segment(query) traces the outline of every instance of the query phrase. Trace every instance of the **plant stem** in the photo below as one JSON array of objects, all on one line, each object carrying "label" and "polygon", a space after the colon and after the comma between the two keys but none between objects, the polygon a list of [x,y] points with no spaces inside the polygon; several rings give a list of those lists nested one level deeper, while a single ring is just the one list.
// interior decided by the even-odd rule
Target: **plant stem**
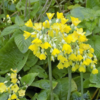
[{"label": "plant stem", "polygon": [[70,68],[69,66],[68,71],[69,82],[68,87],[69,87],[68,92],[67,100],[70,100],[71,90],[71,77],[72,79],[71,72],[71,66]]},{"label": "plant stem", "polygon": [[3,6],[4,16],[5,14],[5,21],[7,25],[7,22],[6,11],[4,4],[4,1],[6,0],[2,0]]},{"label": "plant stem", "polygon": [[53,93],[52,80],[52,74],[51,61],[51,57],[52,56],[48,55],[48,64],[49,70],[49,74],[50,86],[51,98],[51,100],[53,100]]},{"label": "plant stem", "polygon": [[82,72],[80,73],[81,79],[81,100],[83,100],[83,73]]},{"label": "plant stem", "polygon": [[28,0],[26,0],[25,10],[24,15],[24,17],[26,17],[27,11],[27,4]]}]

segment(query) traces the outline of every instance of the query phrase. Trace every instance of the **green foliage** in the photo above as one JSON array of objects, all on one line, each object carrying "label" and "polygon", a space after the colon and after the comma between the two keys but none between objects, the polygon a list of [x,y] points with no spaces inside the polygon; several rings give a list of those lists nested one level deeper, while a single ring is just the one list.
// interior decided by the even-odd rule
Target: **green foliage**
[{"label": "green foliage", "polygon": [[[28,98],[31,100],[50,100],[50,92],[49,88],[50,88],[48,71],[48,67],[47,58],[44,62],[44,60],[39,60],[28,48],[31,43],[31,41],[29,37],[26,41],[23,36],[23,31],[27,31],[32,32],[33,30],[32,28],[28,27],[25,26],[25,22],[29,19],[31,19],[34,23],[39,21],[43,21],[47,19],[46,13],[48,12],[52,12],[54,13],[58,11],[63,12],[65,16],[69,19],[68,23],[70,24],[70,16],[76,17],[80,19],[82,21],[81,22],[78,27],[82,27],[86,33],[87,39],[88,37],[88,42],[94,49],[95,54],[98,58],[98,63],[96,66],[98,67],[99,73],[96,75],[91,74],[90,71],[92,69],[88,69],[88,72],[84,74],[84,95],[83,95],[85,100],[92,100],[96,97],[97,93],[92,93],[93,92],[95,92],[93,88],[99,89],[100,88],[100,84],[99,80],[100,76],[100,27],[100,0],[51,0],[47,2],[49,0],[26,0],[18,0],[14,3],[11,2],[11,0],[4,0],[4,4],[1,0],[0,3],[0,82],[4,82],[8,79],[6,75],[10,70],[11,68],[19,70],[18,71],[18,75],[19,73],[21,77],[21,81],[24,82],[29,86],[26,92],[26,97],[24,98],[19,99],[22,100],[28,100]],[[65,100],[67,99],[68,89],[68,73],[67,69],[68,68],[59,70],[57,67],[58,62],[57,60],[54,62],[52,62],[52,74],[53,82],[54,100]],[[78,72],[72,74],[73,78],[71,82],[72,89],[71,90],[71,100],[80,100],[81,95],[80,80],[80,76]],[[4,93],[6,94],[0,94],[0,100],[6,100],[8,96],[8,94]],[[12,24],[7,22],[7,18],[5,18],[7,14],[9,14],[11,19]],[[95,94],[93,99],[92,97],[92,99],[91,98],[93,94]],[[91,87],[92,88],[92,92],[91,91]],[[100,94],[99,97],[100,99]]]}]

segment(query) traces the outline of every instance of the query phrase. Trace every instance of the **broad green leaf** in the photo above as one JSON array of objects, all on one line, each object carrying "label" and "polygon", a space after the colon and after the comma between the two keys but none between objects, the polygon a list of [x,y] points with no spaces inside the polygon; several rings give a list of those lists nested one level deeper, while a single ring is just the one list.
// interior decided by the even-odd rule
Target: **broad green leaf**
[{"label": "broad green leaf", "polygon": [[24,83],[29,86],[30,86],[35,79],[35,77],[39,74],[37,73],[30,73],[26,75],[21,78],[21,81],[23,85]]},{"label": "broad green leaf", "polygon": [[95,27],[97,23],[97,20],[92,20],[94,21],[85,21],[85,24],[88,30],[92,32],[92,31]]},{"label": "broad green leaf", "polygon": [[24,25],[24,21],[17,15],[15,18],[15,24],[17,24],[19,26],[23,26]]},{"label": "broad green leaf", "polygon": [[26,53],[28,51],[28,47],[29,47],[31,43],[31,39],[29,37],[26,41],[25,39],[23,35],[24,34],[17,34],[14,39],[15,42],[18,48],[22,53]]},{"label": "broad green leaf", "polygon": [[24,69],[24,71],[28,70],[37,63],[38,59],[33,53],[34,52],[30,52],[29,56],[25,65],[23,69]]},{"label": "broad green leaf", "polygon": [[[76,91],[72,93],[71,100],[81,100],[81,93],[77,91]],[[90,94],[87,90],[87,92],[83,94],[83,96],[84,100],[91,100]]]},{"label": "broad green leaf", "polygon": [[12,25],[10,26],[9,26],[5,28],[4,29],[1,33],[1,36],[0,37],[3,36],[13,33],[17,30],[18,30],[19,27],[16,25]]},{"label": "broad green leaf", "polygon": [[100,57],[100,36],[96,35],[90,37],[87,39],[89,39],[87,43],[88,43],[94,48],[94,52],[99,59]]},{"label": "broad green leaf", "polygon": [[80,18],[82,21],[84,18],[84,13],[83,15],[84,8],[82,7],[78,7],[76,8],[71,10],[71,16],[78,18]]},{"label": "broad green leaf", "polygon": [[21,1],[19,1],[16,5],[16,7],[18,11],[25,10],[25,3]]},{"label": "broad green leaf", "polygon": [[42,67],[38,65],[34,65],[29,71],[28,73],[30,73],[34,72],[38,73],[38,77],[43,78],[47,78],[48,77],[46,72]]},{"label": "broad green leaf", "polygon": [[68,72],[68,70],[66,68],[58,70],[60,69],[57,68],[57,64],[56,66],[53,66],[53,69],[52,74],[53,72],[53,77],[55,77],[57,79],[64,77]]},{"label": "broad green leaf", "polygon": [[77,90],[80,91],[81,89],[81,80],[80,76],[76,76],[73,80],[74,80],[77,86]]},{"label": "broad green leaf", "polygon": [[89,84],[90,84],[89,78],[85,80],[84,79],[83,86],[85,88],[89,88]]},{"label": "broad green leaf", "polygon": [[98,5],[98,1],[97,3],[98,0],[86,0],[86,7],[89,8],[93,8],[93,7]]},{"label": "broad green leaf", "polygon": [[16,10],[15,5],[16,4],[11,3],[13,4],[9,4],[8,0],[7,2],[6,0],[4,3],[6,9],[12,12],[14,12]]},{"label": "broad green leaf", "polygon": [[[33,82],[31,86],[37,87],[43,89],[50,89],[50,81],[45,79],[44,79],[37,81]],[[52,82],[53,88],[53,89],[57,86],[57,82],[55,81]]]},{"label": "broad green leaf", "polygon": [[17,69],[18,72],[23,68],[26,62],[28,57],[28,53],[24,54],[21,53],[18,49],[14,42],[14,41],[13,37],[12,40],[11,38],[1,50],[0,48],[0,74],[2,74],[6,73],[12,68],[13,69]]},{"label": "broad green leaf", "polygon": [[[68,78],[64,78],[57,80],[58,84],[54,90],[54,94],[55,93],[58,95],[60,100],[66,100],[67,99],[68,87],[68,82],[69,84]],[[75,82],[74,81],[73,79],[71,82],[71,92],[75,91],[76,89],[77,91],[77,87]]]},{"label": "broad green leaf", "polygon": [[91,73],[90,77],[90,81],[92,83],[88,86],[93,87],[100,88],[100,66],[98,69],[98,74],[95,74],[95,75]]},{"label": "broad green leaf", "polygon": [[7,93],[2,93],[4,94],[0,94],[0,100],[8,100],[8,98],[9,94]]},{"label": "broad green leaf", "polygon": [[49,95],[47,90],[44,90],[40,92],[38,95],[36,92],[32,99],[33,100],[48,100],[48,95]]}]

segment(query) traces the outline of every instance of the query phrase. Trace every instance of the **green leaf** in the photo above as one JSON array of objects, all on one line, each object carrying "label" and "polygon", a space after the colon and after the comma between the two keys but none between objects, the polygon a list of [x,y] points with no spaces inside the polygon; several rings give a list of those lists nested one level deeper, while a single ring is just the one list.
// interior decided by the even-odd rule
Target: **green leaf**
[{"label": "green leaf", "polygon": [[86,0],[86,7],[88,8],[92,8],[98,5],[98,1],[97,3],[98,0]]},{"label": "green leaf", "polygon": [[95,27],[97,23],[97,20],[92,20],[94,21],[85,21],[85,24],[87,28],[91,33],[92,31]]},{"label": "green leaf", "polygon": [[32,99],[33,100],[48,100],[47,97],[48,99],[48,95],[49,95],[47,90],[44,90],[40,92],[38,95],[36,92]]},{"label": "green leaf", "polygon": [[15,42],[18,48],[22,53],[26,53],[28,51],[28,47],[29,47],[31,43],[31,39],[29,37],[26,41],[25,39],[23,35],[24,34],[17,34],[14,39]]},{"label": "green leaf", "polygon": [[19,28],[17,25],[12,25],[10,26],[9,26],[5,28],[4,29],[1,33],[1,36],[0,37],[3,36],[13,33]]},{"label": "green leaf", "polygon": [[99,59],[100,57],[100,36],[96,35],[89,37],[89,39],[87,43],[88,43],[94,48],[94,52]]},{"label": "green leaf", "polygon": [[26,75],[21,78],[21,81],[23,85],[24,83],[29,86],[30,86],[35,79],[35,77],[39,74],[37,73],[30,73]]},{"label": "green leaf", "polygon": [[[31,86],[33,86],[43,89],[50,89],[50,81],[45,79],[41,79],[43,80],[35,81],[34,84],[33,82]],[[55,81],[52,82],[53,88],[53,89],[57,86],[57,82]]]},{"label": "green leaf", "polygon": [[33,53],[34,52],[30,52],[29,56],[25,65],[23,69],[25,70],[23,71],[27,71],[28,70],[37,63],[38,59]]},{"label": "green leaf", "polygon": [[46,72],[45,71],[42,67],[38,65],[34,65],[29,71],[29,73],[35,72],[38,73],[38,77],[43,78],[47,78],[48,77]]},{"label": "green leaf", "polygon": [[[54,90],[54,94],[55,92],[59,97],[60,100],[66,100],[67,99],[68,87],[68,81],[69,83],[68,78],[61,78],[63,79],[59,79],[58,82],[57,80],[58,84]],[[74,81],[73,79],[71,82],[71,92],[77,90],[77,87],[75,82]]]},{"label": "green leaf", "polygon": [[90,77],[90,81],[92,83],[88,86],[93,87],[100,88],[100,66],[98,69],[98,74],[95,74],[95,75],[91,73]]},{"label": "green leaf", "polygon": [[53,70],[52,74],[53,72],[53,77],[55,77],[57,79],[64,77],[68,72],[68,70],[66,68],[62,69],[59,70],[56,66],[58,65],[54,66],[53,65]]},{"label": "green leaf", "polygon": [[13,37],[12,40],[11,38],[1,50],[0,48],[0,74],[3,74],[8,72],[9,70],[10,72],[11,67],[13,69],[17,69],[18,72],[22,69],[25,64],[27,60],[28,56],[29,53],[23,54],[20,52],[14,42],[14,41]]},{"label": "green leaf", "polygon": [[17,15],[15,18],[15,24],[17,24],[19,26],[23,26],[24,25],[24,21]]},{"label": "green leaf", "polygon": [[18,11],[25,10],[25,3],[21,1],[19,1],[16,5],[16,7]]},{"label": "green leaf", "polygon": [[8,99],[8,95],[10,94],[7,93],[2,93],[4,94],[0,94],[0,100],[7,100]]}]

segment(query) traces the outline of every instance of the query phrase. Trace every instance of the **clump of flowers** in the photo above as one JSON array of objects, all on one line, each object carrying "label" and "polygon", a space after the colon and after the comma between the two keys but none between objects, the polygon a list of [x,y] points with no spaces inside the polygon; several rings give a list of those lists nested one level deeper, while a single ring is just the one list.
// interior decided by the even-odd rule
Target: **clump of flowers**
[{"label": "clump of flowers", "polygon": [[17,79],[17,70],[15,70],[11,69],[12,72],[7,74],[9,75],[7,76],[10,76],[10,81],[7,81],[0,83],[0,93],[5,93],[6,92],[7,93],[8,91],[9,95],[8,100],[16,100],[14,99],[19,100],[20,100],[20,97],[21,99],[24,95],[25,97],[25,91],[27,90],[24,90],[28,87],[26,86],[21,86],[20,79],[21,79],[20,75]]},{"label": "clump of flowers", "polygon": [[67,24],[68,21],[69,20],[64,17],[63,13],[61,13],[57,12],[57,17],[56,19],[52,19],[54,15],[54,13],[47,13],[48,20],[46,20],[42,23],[43,22],[35,23],[34,22],[34,26],[30,18],[25,24],[27,27],[31,27],[33,28],[33,32],[31,33],[26,31],[25,30],[23,36],[24,34],[25,39],[29,38],[31,35],[32,40],[31,44],[29,47],[30,50],[34,52],[32,53],[40,59],[40,60],[44,60],[46,59],[48,55],[48,50],[51,55],[51,60],[53,61],[57,58],[58,61],[59,59],[59,64],[56,66],[60,69],[67,68],[71,66],[73,72],[74,71],[79,70],[79,72],[86,72],[86,68],[88,67],[92,68],[92,73],[97,75],[98,71],[95,66],[96,62],[97,64],[97,59],[94,53],[94,49],[88,44],[84,43],[89,39],[86,38],[85,33],[82,28],[78,28],[77,25],[81,22],[78,18],[72,17],[71,18],[72,24],[70,25]]},{"label": "clump of flowers", "polygon": [[[7,13],[6,17],[7,19],[7,23],[12,23],[11,18]],[[5,21],[5,18],[3,18],[3,21]]]}]

